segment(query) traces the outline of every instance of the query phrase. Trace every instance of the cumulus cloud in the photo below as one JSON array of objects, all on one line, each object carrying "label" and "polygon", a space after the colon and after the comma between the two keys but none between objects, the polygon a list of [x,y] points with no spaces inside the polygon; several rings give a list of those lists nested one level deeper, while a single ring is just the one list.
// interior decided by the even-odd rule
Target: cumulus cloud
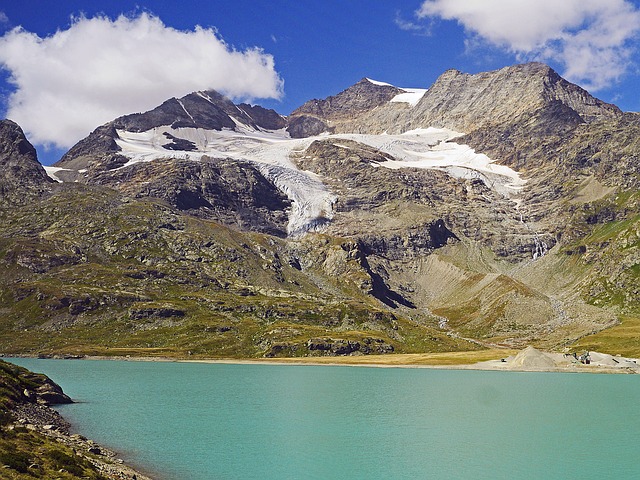
[{"label": "cumulus cloud", "polygon": [[477,37],[493,45],[506,49],[520,60],[554,61],[564,66],[563,76],[592,90],[598,90],[609,86],[626,72],[635,49],[632,44],[640,32],[640,11],[629,0],[485,0],[479,1],[457,0],[425,0],[417,12],[419,18],[439,18],[458,21],[471,36]]},{"label": "cumulus cloud", "polygon": [[239,51],[226,44],[213,29],[197,27],[192,31],[181,31],[165,26],[159,18],[145,12],[135,17],[121,16],[114,20],[101,16],[90,18],[81,17],[74,19],[70,27],[44,39],[19,27],[0,37],[0,65],[10,73],[10,81],[16,89],[9,97],[7,116],[20,124],[27,132],[32,142],[46,146],[69,147],[96,127],[121,115],[151,109],[171,96],[181,96],[196,90],[214,89],[237,99],[278,98],[282,95],[283,81],[275,70],[273,57],[257,47]]}]

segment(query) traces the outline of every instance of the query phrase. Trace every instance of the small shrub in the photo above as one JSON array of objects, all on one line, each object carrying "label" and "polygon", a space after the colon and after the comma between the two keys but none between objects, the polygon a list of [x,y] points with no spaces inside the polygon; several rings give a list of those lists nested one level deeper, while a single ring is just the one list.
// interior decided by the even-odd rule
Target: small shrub
[{"label": "small shrub", "polygon": [[0,465],[5,465],[21,473],[27,473],[31,462],[30,456],[26,453],[17,451],[4,451],[0,453]]},{"label": "small shrub", "polygon": [[65,453],[59,450],[53,450],[48,453],[49,458],[52,460],[55,470],[63,469],[69,473],[76,476],[84,476],[84,470],[78,463],[79,459],[78,458]]}]

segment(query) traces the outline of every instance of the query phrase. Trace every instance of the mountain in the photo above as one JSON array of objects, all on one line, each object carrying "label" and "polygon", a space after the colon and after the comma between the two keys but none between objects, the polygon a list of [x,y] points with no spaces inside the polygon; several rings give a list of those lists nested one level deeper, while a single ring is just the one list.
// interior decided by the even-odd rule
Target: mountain
[{"label": "mountain", "polygon": [[546,65],[532,63],[471,75],[452,70],[443,73],[430,88],[401,88],[366,78],[332,97],[307,102],[287,117],[257,106],[236,105],[213,90],[169,100],[149,112],[126,115],[97,128],[46,171],[59,181],[38,189],[27,207],[3,208],[0,259],[6,273],[1,279],[0,349],[13,352],[249,356],[350,355],[377,353],[463,350],[532,344],[547,348],[590,348],[595,345],[631,356],[640,354],[638,347],[626,339],[640,331],[638,165],[640,114],[624,113],[565,80]]},{"label": "mountain", "polygon": [[[272,110],[243,104],[237,106],[215,91],[193,93],[179,99],[172,98],[149,112],[126,115],[98,128],[66,153],[56,165],[57,177],[66,181],[77,181],[114,187],[129,194],[164,198],[179,209],[225,223],[240,224],[250,229],[279,236],[286,235],[286,216],[282,213],[291,203],[249,162],[229,161],[222,156],[218,158],[201,158],[199,139],[207,145],[207,138],[176,137],[175,132],[190,132],[198,135],[198,131],[219,132],[236,129],[240,125],[246,129],[280,129],[285,127],[285,119]],[[131,135],[131,141],[126,145],[135,151],[141,142],[146,142],[152,153],[156,147],[161,152],[177,152],[170,162],[141,163],[129,166],[130,158],[121,152],[128,150],[121,144],[127,141],[126,135]],[[172,160],[188,157],[184,152],[195,152],[200,162],[178,162]]]},{"label": "mountain", "polygon": [[312,133],[400,133],[427,126],[442,128],[468,133],[484,128],[495,128],[521,122],[535,113],[553,109],[562,109],[564,120],[570,124],[589,122],[603,118],[618,118],[622,112],[615,106],[596,99],[583,89],[563,79],[548,66],[538,63],[530,63],[472,75],[453,70],[446,71],[414,102],[401,101],[399,95],[408,91],[365,79],[335,96],[322,101],[315,100],[308,102],[291,114],[289,122],[295,125],[310,117],[325,127]]}]

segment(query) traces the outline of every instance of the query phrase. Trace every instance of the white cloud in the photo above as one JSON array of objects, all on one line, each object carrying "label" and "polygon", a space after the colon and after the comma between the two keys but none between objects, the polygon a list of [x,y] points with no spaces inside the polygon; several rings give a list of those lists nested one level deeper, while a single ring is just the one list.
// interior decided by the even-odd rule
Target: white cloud
[{"label": "white cloud", "polygon": [[256,98],[281,98],[283,82],[275,70],[273,57],[256,48],[238,51],[226,44],[213,29],[197,27],[192,31],[179,31],[164,25],[158,17],[144,13],[132,18],[121,16],[115,20],[104,17],[76,18],[68,30],[60,30],[50,37],[42,38],[21,28],[13,29],[0,38],[0,65],[10,72],[10,81],[17,89],[10,95],[7,116],[20,124],[34,143],[68,148],[96,127],[121,115],[151,109],[172,96],[181,96],[196,90],[214,89],[232,97],[246,100]]},{"label": "white cloud", "polygon": [[395,25],[402,30],[412,33],[419,36],[431,36],[431,25],[427,24],[419,23],[403,19],[399,11],[397,11],[394,20]]},{"label": "white cloud", "polygon": [[629,0],[484,0],[480,1],[458,0],[425,0],[417,12],[418,18],[430,18],[439,17],[446,20],[455,20],[465,27],[468,33],[494,45],[506,49],[520,60],[532,59],[557,62],[565,67],[563,76],[592,90],[608,87],[626,72],[635,49],[632,43],[640,33],[640,11]]}]

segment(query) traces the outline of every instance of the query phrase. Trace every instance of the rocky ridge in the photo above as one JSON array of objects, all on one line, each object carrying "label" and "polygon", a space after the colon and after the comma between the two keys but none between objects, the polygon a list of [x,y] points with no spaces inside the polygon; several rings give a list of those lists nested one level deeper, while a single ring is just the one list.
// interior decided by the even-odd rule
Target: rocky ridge
[{"label": "rocky ridge", "polygon": [[[399,103],[380,102],[368,104],[368,108],[340,115],[340,110],[332,110],[330,114],[322,115],[322,110],[315,115],[327,124],[327,131],[339,133],[401,133],[426,126],[446,128],[464,133],[470,133],[476,130],[489,128],[503,130],[509,125],[519,124],[527,117],[539,111],[561,106],[575,114],[573,121],[590,123],[601,119],[618,117],[623,113],[614,105],[608,104],[590,95],[587,91],[565,80],[549,67],[539,63],[527,63],[503,68],[499,70],[474,74],[466,74],[456,70],[449,70],[443,73],[426,92],[415,106]],[[340,95],[351,96],[350,88]],[[299,111],[293,111],[292,118],[298,115]]]},{"label": "rocky ridge", "polygon": [[294,138],[303,138],[318,135],[324,132],[334,132],[333,122],[338,122],[343,119],[356,117],[376,108],[387,104],[397,95],[406,92],[399,88],[389,85],[373,82],[366,78],[364,78],[357,83],[340,93],[322,100],[315,99],[307,102],[291,113],[287,120],[287,132]]},{"label": "rocky ridge", "polygon": [[[67,181],[71,181],[84,178],[74,173],[80,170],[87,171],[89,179],[94,170],[98,172],[106,170],[116,169],[127,163],[127,159],[118,153],[122,149],[117,145],[118,130],[133,132],[145,132],[161,126],[169,126],[173,129],[184,128],[198,128],[211,130],[234,129],[238,123],[257,129],[261,128],[277,130],[286,127],[284,118],[272,110],[246,104],[236,105],[216,91],[195,92],[178,99],[173,97],[151,111],[122,116],[113,121],[99,127],[73,147],[56,163],[56,167],[64,169],[60,177]],[[191,142],[168,135],[163,147],[169,150],[189,151],[194,148]]]},{"label": "rocky ridge", "polygon": [[44,193],[53,182],[37,159],[35,148],[29,143],[20,127],[14,122],[10,120],[1,120],[0,125],[0,204],[18,204],[28,202],[30,196]]}]

